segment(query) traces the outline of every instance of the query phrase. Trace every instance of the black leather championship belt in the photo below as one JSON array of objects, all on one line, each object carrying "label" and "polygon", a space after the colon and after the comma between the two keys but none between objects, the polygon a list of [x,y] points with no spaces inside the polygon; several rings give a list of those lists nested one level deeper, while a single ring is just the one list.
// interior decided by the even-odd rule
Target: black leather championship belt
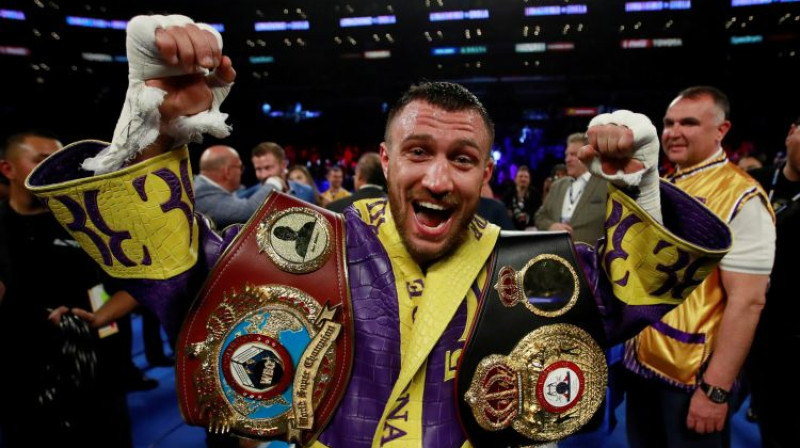
[{"label": "black leather championship belt", "polygon": [[459,412],[463,427],[474,446],[494,446],[511,447],[558,440],[576,432],[589,422],[603,403],[607,379],[607,366],[603,349],[605,337],[598,309],[577,260],[572,241],[566,233],[502,233],[490,265],[492,275],[488,289],[483,295],[476,318],[466,343],[456,378]]},{"label": "black leather championship belt", "polygon": [[212,432],[231,433],[251,438],[289,440],[305,445],[314,439],[332,416],[344,392],[349,379],[353,353],[352,316],[345,259],[345,233],[343,217],[281,193],[272,193],[221,256],[186,318],[178,341],[177,387],[181,412],[188,424],[205,426]]}]

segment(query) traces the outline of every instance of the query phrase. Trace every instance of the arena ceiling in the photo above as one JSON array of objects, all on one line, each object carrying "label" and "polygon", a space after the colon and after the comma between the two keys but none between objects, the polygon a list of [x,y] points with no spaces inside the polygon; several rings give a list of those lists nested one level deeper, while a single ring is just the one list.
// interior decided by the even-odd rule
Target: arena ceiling
[{"label": "arena ceiling", "polygon": [[675,0],[635,2],[620,0],[316,0],[136,1],[4,0],[0,9],[0,65],[6,92],[0,102],[0,117],[8,128],[38,124],[55,125],[77,135],[112,128],[126,85],[125,22],[137,14],[184,14],[219,27],[240,76],[227,105],[246,132],[284,132],[307,136],[309,127],[325,138],[337,133],[354,138],[379,139],[381,118],[389,102],[414,81],[446,79],[464,83],[484,99],[499,125],[512,129],[528,123],[548,122],[557,127],[556,135],[586,121],[589,113],[618,108],[639,109],[658,121],[668,100],[681,88],[695,84],[714,84],[726,90],[733,99],[734,115],[744,124],[739,133],[776,132],[787,118],[798,113],[796,73],[800,63],[800,2],[789,0]]}]

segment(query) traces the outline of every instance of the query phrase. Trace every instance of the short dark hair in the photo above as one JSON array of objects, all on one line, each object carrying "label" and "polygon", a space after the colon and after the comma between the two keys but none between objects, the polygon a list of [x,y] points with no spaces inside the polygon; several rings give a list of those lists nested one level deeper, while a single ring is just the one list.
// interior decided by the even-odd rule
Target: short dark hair
[{"label": "short dark hair", "polygon": [[8,137],[5,141],[2,147],[0,147],[0,159],[5,159],[9,151],[13,148],[23,143],[28,137],[37,137],[55,140],[59,140],[57,136],[51,131],[40,129],[32,129],[14,134]]},{"label": "short dark hair", "polygon": [[274,142],[262,142],[255,146],[251,151],[251,157],[260,157],[268,154],[272,154],[280,163],[286,159],[285,152],[282,146]]},{"label": "short dark hair", "polygon": [[462,85],[449,82],[424,82],[412,86],[402,95],[390,110],[387,118],[384,138],[388,143],[390,134],[389,129],[395,117],[410,103],[417,100],[423,101],[449,112],[472,110],[477,111],[485,123],[490,138],[490,142],[494,141],[494,124],[484,106],[476,96]]},{"label": "short dark hair", "polygon": [[692,86],[681,91],[678,95],[678,97],[693,99],[697,99],[704,96],[708,96],[711,97],[715,104],[715,106],[723,112],[725,121],[729,119],[730,111],[730,102],[728,96],[718,88],[712,86],[703,85],[699,86]]},{"label": "short dark hair", "polygon": [[385,189],[386,185],[386,181],[380,159],[380,156],[376,153],[370,152],[362,155],[359,159],[356,169],[360,174],[360,178],[366,183],[380,186],[381,188]]}]

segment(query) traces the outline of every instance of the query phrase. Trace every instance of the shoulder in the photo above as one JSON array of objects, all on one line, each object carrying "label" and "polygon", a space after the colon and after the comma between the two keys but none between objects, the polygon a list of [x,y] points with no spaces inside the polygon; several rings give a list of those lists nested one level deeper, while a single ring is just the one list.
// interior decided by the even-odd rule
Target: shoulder
[{"label": "shoulder", "polygon": [[570,184],[572,180],[569,176],[565,176],[556,180],[552,183],[551,188],[561,187]]},{"label": "shoulder", "polygon": [[312,188],[308,185],[300,183],[293,181],[290,180],[289,183],[292,189],[299,191],[310,192],[312,191]]}]

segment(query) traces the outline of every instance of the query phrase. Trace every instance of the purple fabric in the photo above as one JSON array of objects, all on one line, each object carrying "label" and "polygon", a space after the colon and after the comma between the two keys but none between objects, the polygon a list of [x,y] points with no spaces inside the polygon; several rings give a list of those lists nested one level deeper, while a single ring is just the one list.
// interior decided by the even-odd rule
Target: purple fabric
[{"label": "purple fabric", "polygon": [[58,151],[50,156],[33,171],[28,181],[33,186],[45,186],[77,179],[85,178],[93,176],[93,172],[83,170],[80,166],[86,158],[95,156],[108,145],[97,142],[85,142],[77,145],[72,146],[65,150]]},{"label": "purple fabric", "polygon": [[141,304],[155,313],[161,322],[170,340],[174,344],[177,338],[183,319],[201,287],[214,263],[227,245],[223,245],[223,240],[209,228],[206,220],[197,214],[199,234],[199,239],[201,246],[197,263],[188,271],[166,280],[119,280],[120,287],[128,292]]},{"label": "purple fabric", "polygon": [[[610,346],[624,341],[636,334],[647,326],[659,321],[663,315],[673,308],[673,305],[644,305],[630,306],[614,297],[608,276],[599,274],[610,264],[610,253],[606,255],[603,267],[597,254],[603,253],[606,242],[601,238],[596,252],[591,246],[583,244],[576,245],[576,250],[586,278],[592,290],[603,320],[604,329]],[[710,250],[723,250],[730,246],[731,236],[729,229],[709,210],[700,206],[687,194],[668,182],[660,182],[661,202],[664,224],[673,234],[692,243]],[[691,281],[682,283],[668,281],[664,284],[675,293],[684,293],[685,288],[697,286],[695,282]],[[606,225],[613,225],[621,220],[621,211],[614,207]],[[618,243],[624,233],[618,235],[616,231],[613,236],[616,257],[627,258],[627,254],[620,252]],[[659,270],[668,273],[677,266],[659,266]],[[665,248],[665,243],[658,242],[656,248],[661,249]]]},{"label": "purple fabric", "polygon": [[705,334],[691,333],[687,333],[677,329],[673,328],[659,320],[652,325],[657,331],[681,342],[686,343],[703,344],[706,340]]},{"label": "purple fabric", "polygon": [[445,375],[449,374],[451,379],[455,373],[454,366],[456,359],[452,358],[453,353],[462,348],[464,344],[458,340],[463,333],[467,322],[467,307],[465,302],[460,306],[451,322],[429,356],[426,373],[425,390],[425,398],[423,404],[423,447],[460,447],[466,439],[460,425],[456,403],[454,380],[444,381]]},{"label": "purple fabric", "polygon": [[[321,442],[332,447],[369,447],[400,370],[401,359],[398,304],[394,278],[388,256],[371,227],[363,222],[355,208],[349,207],[346,211],[348,271],[354,313],[355,333],[354,367],[347,390],[340,406],[327,428],[320,437]],[[444,381],[445,375],[454,360],[451,356],[464,346],[459,340],[466,326],[467,303],[463,303],[428,358],[422,416],[423,420],[423,447],[460,447],[466,439],[460,427],[455,402],[454,381]],[[407,419],[407,400],[402,394],[390,415],[383,433],[386,442],[403,437],[405,432],[392,425],[392,419]]]},{"label": "purple fabric", "polygon": [[660,185],[662,213],[664,220],[664,225],[673,233],[693,244],[710,249],[719,250],[729,248],[732,242],[732,236],[728,228],[722,224],[713,212],[704,207],[698,207],[694,199],[674,185],[665,181],[661,181]]},{"label": "purple fabric", "polygon": [[350,381],[339,408],[326,429],[320,436],[322,443],[334,447],[369,447],[388,398],[400,371],[400,349],[399,316],[395,280],[387,254],[371,227],[364,223],[354,208],[345,209],[346,227],[346,241],[349,279],[354,317],[354,363]]}]

